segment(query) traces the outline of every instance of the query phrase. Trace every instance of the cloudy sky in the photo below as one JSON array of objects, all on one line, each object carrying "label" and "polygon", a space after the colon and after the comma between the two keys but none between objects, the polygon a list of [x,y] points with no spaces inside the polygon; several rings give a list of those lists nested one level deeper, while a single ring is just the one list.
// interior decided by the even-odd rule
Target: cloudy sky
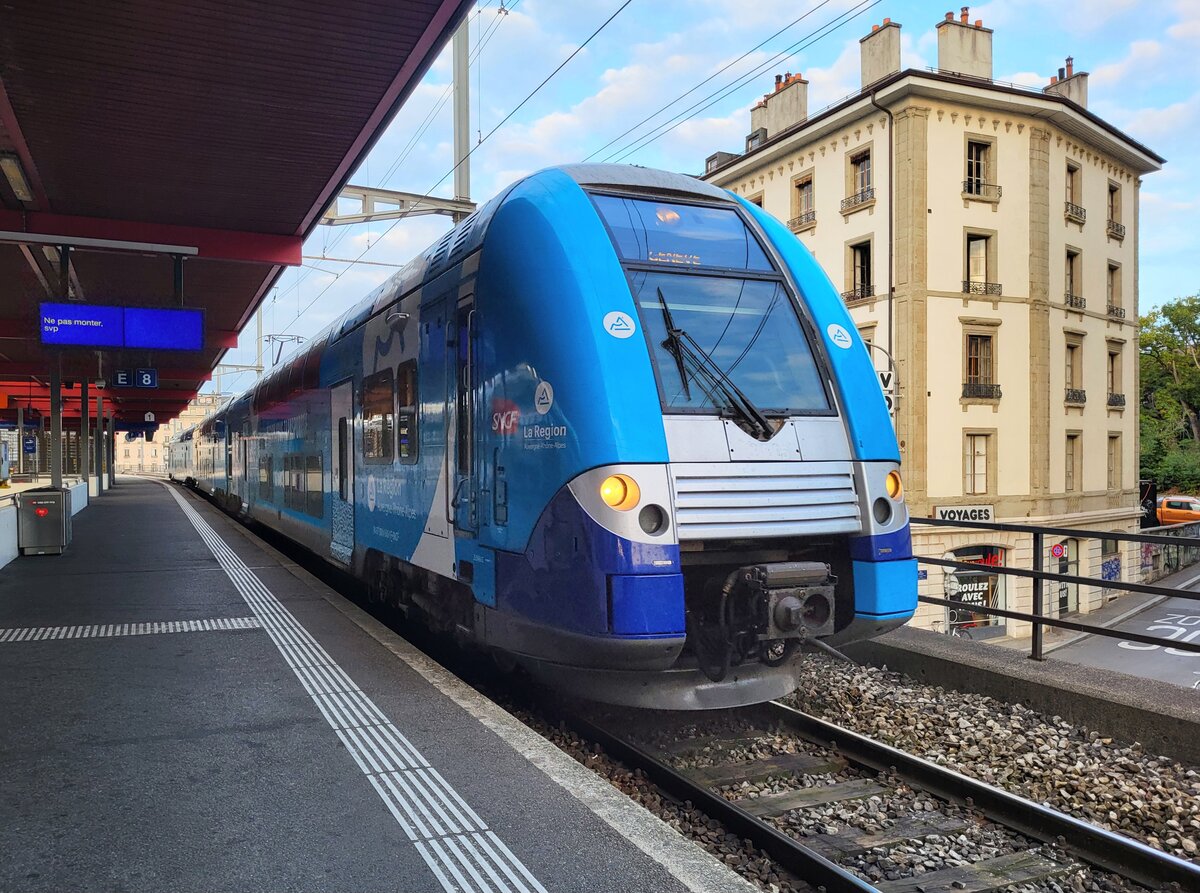
[{"label": "cloudy sky", "polygon": [[[470,16],[472,146],[484,137],[471,157],[472,197],[481,203],[518,177],[546,166],[582,160],[621,161],[687,172],[701,171],[705,157],[718,149],[739,150],[749,127],[749,107],[772,85],[774,72],[801,71],[809,81],[809,107],[815,111],[855,91],[859,85],[859,39],[886,16],[903,25],[902,65],[911,69],[936,64],[936,24],[952,6],[911,0],[804,0],[795,4],[717,0],[634,0],[575,58],[500,128],[496,125],[620,6],[625,0],[503,0],[482,0]],[[1142,189],[1140,290],[1142,310],[1200,287],[1200,0],[1087,0],[1083,4],[1044,0],[999,0],[970,10],[994,31],[994,72],[996,79],[1039,86],[1072,54],[1076,70],[1090,71],[1089,108],[1167,159],[1163,171],[1147,177]],[[306,245],[304,266],[288,270],[264,306],[264,332],[311,336],[449,228],[449,219],[436,216],[371,226],[319,227]],[[419,193],[452,194],[450,49],[445,50],[351,182]],[[253,325],[226,362],[253,362]],[[223,390],[240,390],[253,382],[250,374],[224,377]],[[362,258],[356,265],[333,260]]]}]

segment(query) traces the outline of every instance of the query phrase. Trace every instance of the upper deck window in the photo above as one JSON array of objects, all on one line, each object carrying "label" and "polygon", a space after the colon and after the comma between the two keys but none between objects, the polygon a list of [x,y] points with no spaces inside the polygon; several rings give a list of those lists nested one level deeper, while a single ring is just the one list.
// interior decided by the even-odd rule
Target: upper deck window
[{"label": "upper deck window", "polygon": [[692,205],[594,194],[596,206],[611,232],[619,254],[624,261],[638,261],[680,267],[713,267],[743,270],[772,271],[774,267],[735,209]]}]

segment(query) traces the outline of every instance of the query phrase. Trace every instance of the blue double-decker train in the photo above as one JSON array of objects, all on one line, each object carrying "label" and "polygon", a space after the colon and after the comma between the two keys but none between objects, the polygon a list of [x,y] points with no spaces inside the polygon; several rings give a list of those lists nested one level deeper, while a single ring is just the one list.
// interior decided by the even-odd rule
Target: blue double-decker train
[{"label": "blue double-decker train", "polygon": [[870,359],[837,293],[808,252],[784,226],[750,203],[689,177],[628,166],[577,164],[526,176],[473,213],[277,369],[167,446],[170,474],[205,491],[229,510],[268,526],[364,579],[373,597],[399,606],[564,690],[615,703],[694,709],[755,703],[793,690],[805,640],[834,644],[873,636],[906,622],[916,607],[916,578],[896,440]]}]

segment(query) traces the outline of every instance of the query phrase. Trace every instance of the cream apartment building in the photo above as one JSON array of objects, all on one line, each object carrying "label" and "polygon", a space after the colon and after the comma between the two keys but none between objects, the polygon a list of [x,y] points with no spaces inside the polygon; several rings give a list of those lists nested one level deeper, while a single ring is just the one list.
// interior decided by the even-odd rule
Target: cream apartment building
[{"label": "cream apartment building", "polygon": [[[858,94],[809,116],[805,79],[783,74],[753,111],[744,153],[717,152],[707,160],[704,179],[745,197],[789,224],[840,290],[892,402],[912,515],[971,518],[1095,530],[1095,537],[1047,539],[1046,569],[1108,579],[1139,580],[1142,551],[1104,538],[1103,533],[1138,529],[1137,312],[1138,193],[1143,175],[1160,169],[1163,159],[1087,110],[1087,75],[1068,63],[1040,90],[993,81],[992,32],[965,9],[937,23],[938,70],[902,69],[899,24],[886,20],[861,40],[862,88]],[[1031,566],[1030,536],[913,526],[917,554],[977,563],[979,572],[927,570],[921,593],[1028,611],[1032,600],[1030,582],[989,572],[989,565]],[[1024,634],[1026,625],[951,613],[939,606],[921,605],[916,623],[938,629],[969,623],[973,635]],[[1047,610],[1088,611],[1104,602],[1105,590],[1047,583]]]}]

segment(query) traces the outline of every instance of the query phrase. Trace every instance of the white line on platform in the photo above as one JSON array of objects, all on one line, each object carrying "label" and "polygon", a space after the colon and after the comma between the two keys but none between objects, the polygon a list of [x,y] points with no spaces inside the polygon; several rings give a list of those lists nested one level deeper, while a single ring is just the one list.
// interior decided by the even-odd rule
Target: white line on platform
[{"label": "white line on platform", "polygon": [[209,631],[256,629],[261,626],[257,617],[235,617],[194,620],[166,621],[35,628],[10,628],[0,629],[0,644],[35,641],[119,637]]},{"label": "white line on platform", "polygon": [[238,590],[309,696],[447,893],[546,893],[545,888],[377,707],[192,506],[169,485],[163,483]]}]

